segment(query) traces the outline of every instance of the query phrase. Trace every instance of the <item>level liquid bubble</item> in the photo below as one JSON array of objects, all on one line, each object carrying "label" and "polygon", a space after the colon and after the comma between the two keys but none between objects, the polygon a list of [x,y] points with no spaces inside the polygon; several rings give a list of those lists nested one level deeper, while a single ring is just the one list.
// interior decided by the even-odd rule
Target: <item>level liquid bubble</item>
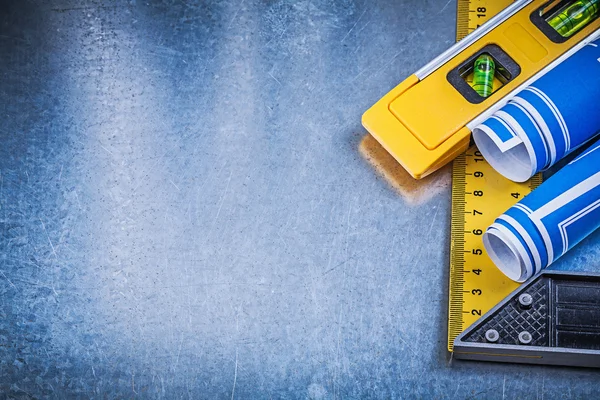
[{"label": "level liquid bubble", "polygon": [[598,17],[600,5],[600,0],[579,0],[566,5],[547,19],[548,24],[558,32],[562,37],[569,37],[584,27],[590,22]]},{"label": "level liquid bubble", "polygon": [[473,88],[481,97],[487,97],[492,94],[495,71],[495,63],[492,57],[486,54],[482,54],[474,62]]}]

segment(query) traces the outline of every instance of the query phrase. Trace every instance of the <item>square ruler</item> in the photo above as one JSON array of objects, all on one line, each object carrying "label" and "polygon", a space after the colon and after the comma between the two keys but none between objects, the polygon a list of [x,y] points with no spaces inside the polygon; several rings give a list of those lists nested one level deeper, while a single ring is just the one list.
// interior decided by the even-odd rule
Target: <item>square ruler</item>
[{"label": "square ruler", "polygon": [[[452,207],[448,331],[448,348],[457,358],[487,361],[593,367],[600,368],[600,274],[552,271],[547,270],[522,285],[508,279],[497,269],[486,253],[482,241],[482,234],[495,218],[538,186],[543,181],[540,173],[529,181],[519,184],[503,178],[483,159],[475,146],[471,147],[454,161],[452,179]],[[510,4],[511,0],[457,0],[457,41],[463,38]]]},{"label": "square ruler", "polygon": [[[482,235],[497,217],[529,193],[541,183],[541,174],[524,183],[515,183],[505,178],[495,171],[480,154],[475,146],[471,146],[467,151],[454,160],[452,176],[452,208],[449,286],[448,339],[448,350],[452,352],[455,338],[473,323],[516,289],[519,285],[509,279],[498,269],[487,255],[482,242]],[[462,39],[492,17],[511,4],[511,0],[457,0],[457,41]]]}]

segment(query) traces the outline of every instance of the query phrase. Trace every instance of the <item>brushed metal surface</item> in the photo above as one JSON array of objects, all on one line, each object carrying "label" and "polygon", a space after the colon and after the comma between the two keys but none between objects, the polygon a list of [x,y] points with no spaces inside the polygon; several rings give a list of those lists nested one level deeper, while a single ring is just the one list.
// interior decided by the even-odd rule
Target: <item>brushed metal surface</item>
[{"label": "brushed metal surface", "polygon": [[[449,363],[446,340],[450,192],[447,168],[420,191],[432,193],[414,201],[388,181],[398,175],[379,173],[361,149],[366,133],[359,123],[362,112],[390,89],[454,42],[455,6],[454,1],[186,1],[13,0],[0,4],[0,390],[6,398],[538,398],[592,398],[600,396],[599,371],[457,362]],[[597,233],[562,260],[558,267],[574,263],[584,270],[600,258]]]}]

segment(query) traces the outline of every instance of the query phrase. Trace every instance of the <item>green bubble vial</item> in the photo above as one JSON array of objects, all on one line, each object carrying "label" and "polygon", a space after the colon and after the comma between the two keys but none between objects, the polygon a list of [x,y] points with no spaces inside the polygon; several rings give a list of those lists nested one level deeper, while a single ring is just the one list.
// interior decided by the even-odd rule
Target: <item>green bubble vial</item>
[{"label": "green bubble vial", "polygon": [[562,37],[569,37],[584,27],[590,22],[598,17],[600,2],[600,0],[578,0],[566,5],[555,14],[547,19],[548,24],[558,32]]},{"label": "green bubble vial", "polygon": [[485,98],[492,94],[493,90],[493,85],[495,73],[495,62],[491,56],[486,54],[482,54],[475,60],[474,65],[473,80],[472,87],[479,95]]}]

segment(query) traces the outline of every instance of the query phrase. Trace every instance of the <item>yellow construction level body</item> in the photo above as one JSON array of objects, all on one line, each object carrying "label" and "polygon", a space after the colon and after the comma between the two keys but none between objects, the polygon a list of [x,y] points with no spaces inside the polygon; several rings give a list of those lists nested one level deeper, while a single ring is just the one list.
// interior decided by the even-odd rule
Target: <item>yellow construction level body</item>
[{"label": "yellow construction level body", "polygon": [[[372,136],[415,178],[419,179],[431,173],[455,158],[469,147],[471,130],[467,125],[491,107],[498,103],[582,40],[600,28],[600,19],[593,20],[584,28],[565,40],[558,42],[551,40],[534,21],[534,16],[539,16],[557,4],[558,0],[518,0],[510,5],[479,28],[394,88],[363,114],[362,123]],[[474,97],[469,98],[457,88],[456,77],[465,77],[464,64],[489,48],[499,49],[500,59],[508,60],[513,66],[512,72],[508,67],[505,76],[505,81],[500,84],[495,80],[495,89],[489,97],[478,99]]]}]

